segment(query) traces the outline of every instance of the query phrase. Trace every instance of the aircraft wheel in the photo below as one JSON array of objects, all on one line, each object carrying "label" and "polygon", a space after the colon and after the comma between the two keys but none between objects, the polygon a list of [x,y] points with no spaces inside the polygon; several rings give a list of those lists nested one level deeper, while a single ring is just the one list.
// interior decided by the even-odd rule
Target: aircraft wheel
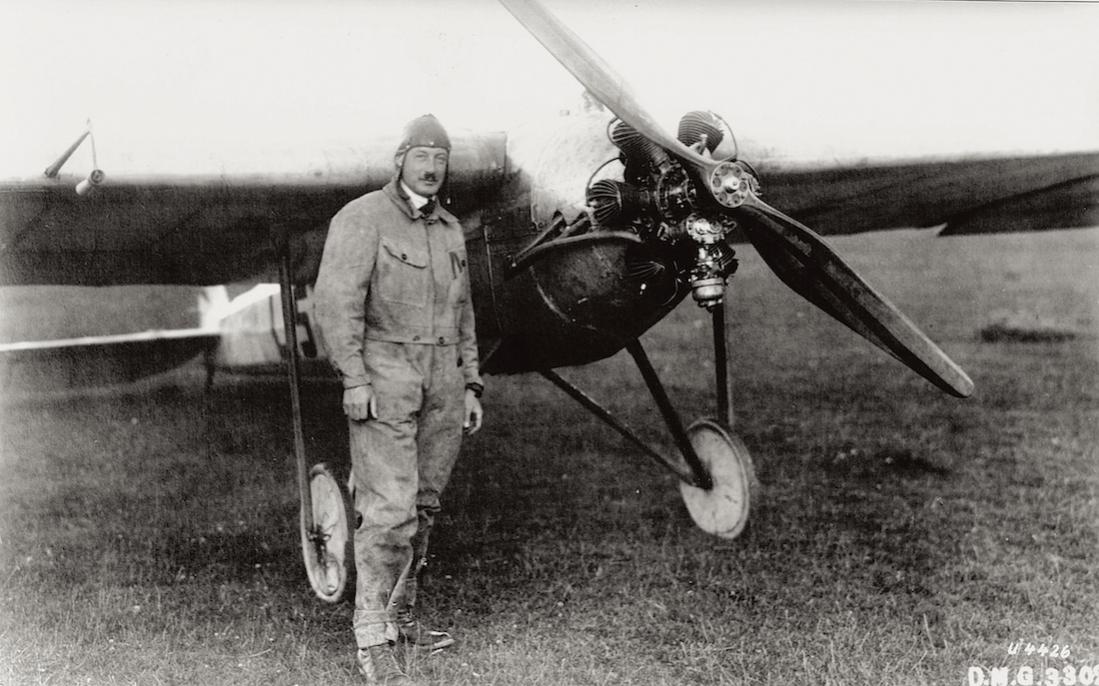
[{"label": "aircraft wheel", "polygon": [[317,597],[326,602],[335,603],[342,600],[349,587],[354,568],[352,509],[345,483],[335,475],[334,471],[326,462],[313,465],[309,475],[309,486],[311,491],[314,528],[314,534],[301,530],[302,551],[309,582]]},{"label": "aircraft wheel", "polygon": [[706,490],[681,482],[680,489],[685,504],[694,522],[703,530],[718,537],[732,539],[741,534],[747,523],[753,494],[758,485],[750,455],[742,442],[716,421],[709,419],[700,419],[687,428],[689,439],[701,461],[712,477],[713,489]]}]

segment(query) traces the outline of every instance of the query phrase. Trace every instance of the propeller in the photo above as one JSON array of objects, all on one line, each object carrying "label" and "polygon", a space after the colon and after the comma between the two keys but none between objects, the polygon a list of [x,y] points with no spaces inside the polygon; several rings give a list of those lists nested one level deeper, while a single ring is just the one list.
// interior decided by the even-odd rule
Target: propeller
[{"label": "propeller", "polygon": [[[586,89],[622,121],[614,135],[623,150],[645,158],[654,166],[667,165],[664,153],[678,160],[690,173],[697,197],[722,215],[741,219],[746,236],[775,274],[798,294],[887,352],[944,391],[961,398],[970,396],[974,385],[965,372],[901,312],[860,277],[811,229],[759,199],[757,178],[749,165],[734,159],[716,159],[702,155],[702,150],[712,151],[716,141],[706,140],[705,145],[689,147],[681,140],[668,134],[642,107],[623,80],[581,38],[535,0],[499,0],[503,5]],[[691,112],[680,125],[680,135],[688,140],[714,136],[705,118]],[[704,218],[699,223],[704,234],[708,231]]]}]

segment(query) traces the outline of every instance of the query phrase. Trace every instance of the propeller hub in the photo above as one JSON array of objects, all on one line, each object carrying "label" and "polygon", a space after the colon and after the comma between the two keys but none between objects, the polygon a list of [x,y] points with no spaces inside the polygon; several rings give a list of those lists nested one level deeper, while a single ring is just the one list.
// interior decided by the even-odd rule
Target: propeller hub
[{"label": "propeller hub", "polygon": [[758,182],[755,177],[743,164],[733,161],[726,161],[715,166],[709,174],[708,182],[711,193],[717,202],[726,208],[735,208],[743,205],[751,195],[758,193],[759,187]]}]

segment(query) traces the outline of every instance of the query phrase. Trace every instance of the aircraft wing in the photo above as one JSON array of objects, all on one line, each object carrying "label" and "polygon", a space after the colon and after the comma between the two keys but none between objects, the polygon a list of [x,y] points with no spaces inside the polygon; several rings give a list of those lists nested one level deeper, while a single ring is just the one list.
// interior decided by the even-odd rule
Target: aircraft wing
[{"label": "aircraft wing", "polygon": [[[84,176],[62,173],[52,178],[43,174],[21,179],[0,180],[0,285],[48,284],[65,285],[185,284],[210,285],[244,281],[277,281],[277,262],[271,234],[284,230],[290,237],[297,275],[315,273],[329,219],[349,200],[385,184],[393,175],[393,140],[386,139],[364,148],[321,153],[315,159],[261,160],[228,168],[216,162],[194,169],[166,172],[104,169],[105,178],[87,193],[76,192]],[[459,211],[499,183],[504,161],[503,134],[454,137],[454,162],[449,183]]]},{"label": "aircraft wing", "polygon": [[[347,201],[391,179],[392,142],[387,140],[366,149],[327,155],[320,161],[279,170],[226,170],[181,174],[108,174],[102,184],[83,196],[74,190],[81,177],[69,175],[0,181],[0,285],[210,284],[275,281],[276,262],[270,234],[280,229],[290,234],[298,281],[315,273],[329,219]],[[1099,225],[1099,152],[1031,156],[790,164],[757,158],[766,201],[822,234],[842,234],[889,228],[946,225],[943,233],[980,233]],[[508,159],[504,134],[456,137],[450,190],[458,216],[497,200],[505,180],[523,172]],[[582,201],[584,179],[577,175],[574,202]]]},{"label": "aircraft wing", "polygon": [[1099,151],[1035,156],[989,156],[900,161],[862,161],[803,164],[760,163],[759,168],[766,201],[824,235],[847,234],[881,229],[944,226],[942,234],[973,234],[1099,226]]}]

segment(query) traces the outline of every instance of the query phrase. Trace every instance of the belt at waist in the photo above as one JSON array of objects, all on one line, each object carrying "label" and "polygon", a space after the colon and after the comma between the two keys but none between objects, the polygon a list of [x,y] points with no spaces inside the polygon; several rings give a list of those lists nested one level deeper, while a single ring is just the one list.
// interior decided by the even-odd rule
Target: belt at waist
[{"label": "belt at waist", "polygon": [[460,336],[456,333],[439,335],[413,334],[408,333],[370,332],[364,337],[369,340],[396,343],[406,343],[428,345],[437,345],[441,346],[452,345],[457,345],[460,341]]}]

